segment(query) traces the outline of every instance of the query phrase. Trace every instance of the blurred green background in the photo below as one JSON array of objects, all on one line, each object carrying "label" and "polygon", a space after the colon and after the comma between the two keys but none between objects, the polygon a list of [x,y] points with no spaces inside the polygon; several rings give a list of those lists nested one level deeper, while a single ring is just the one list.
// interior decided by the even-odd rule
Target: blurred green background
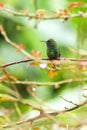
[{"label": "blurred green background", "polygon": [[[70,48],[81,49],[85,51],[87,50],[87,44],[86,46],[87,38],[87,20],[84,18],[74,18],[64,22],[61,20],[44,20],[40,21],[40,22],[36,28],[35,27],[35,20],[30,20],[26,17],[19,17],[13,16],[5,12],[0,12],[0,22],[4,27],[6,31],[8,36],[11,40],[11,41],[15,42],[19,44],[23,43],[25,46],[25,50],[30,53],[34,50],[40,50],[42,53],[42,58],[48,57],[46,55],[46,46],[45,44],[40,42],[42,40],[47,40],[50,38],[54,38],[57,43],[61,51],[61,57],[74,58],[78,58],[82,57],[77,52],[73,52]],[[82,84],[78,83],[74,82],[76,83],[68,84],[68,83],[63,85],[58,89],[56,89],[52,86],[41,86],[36,88],[37,97],[46,103],[52,108],[56,109],[57,110],[62,110],[65,106],[69,107],[73,106],[73,105],[67,102],[66,102],[59,97],[60,95],[76,103],[80,103],[80,102],[85,99],[82,97],[82,93],[81,88],[85,86],[86,86],[86,82]],[[35,66],[28,67],[28,63],[24,63],[24,64],[15,65],[7,68],[6,70],[10,70],[10,73],[15,76],[20,80],[27,80],[32,81],[45,82],[54,81],[54,82],[63,80],[76,77],[83,77],[87,75],[85,72],[85,74],[80,76],[78,71],[73,73],[68,70],[62,70],[58,72],[58,76],[57,76],[52,79],[47,75],[47,71]],[[68,8],[69,3],[74,1],[72,0],[43,0],[12,0],[0,0],[0,2],[3,2],[6,6],[12,10],[19,12],[20,12],[25,9],[27,9],[30,13],[34,13],[39,9],[45,9],[49,14],[53,11],[57,11],[61,9]],[[7,44],[2,35],[0,35],[0,64],[4,64],[16,61],[18,61],[24,58],[24,55],[20,53],[17,53],[13,47],[8,44]],[[27,86],[25,85],[17,85],[18,90],[23,97],[30,100],[34,100],[32,98],[27,91]],[[2,93],[6,93],[10,94],[11,92],[9,93],[10,86],[7,84],[2,83],[1,85],[0,83],[0,92]],[[73,10],[73,13],[78,13],[78,11],[86,11],[87,9],[86,7],[78,7]],[[6,108],[13,108],[13,104],[11,103],[6,103],[8,102],[2,103],[1,101],[1,107],[2,109],[2,105]],[[19,104],[19,108],[21,108],[21,112],[26,112],[30,109],[26,107]],[[15,111],[14,114],[13,120],[18,117],[17,113]],[[87,1],[85,0],[83,1],[87,4]]]}]

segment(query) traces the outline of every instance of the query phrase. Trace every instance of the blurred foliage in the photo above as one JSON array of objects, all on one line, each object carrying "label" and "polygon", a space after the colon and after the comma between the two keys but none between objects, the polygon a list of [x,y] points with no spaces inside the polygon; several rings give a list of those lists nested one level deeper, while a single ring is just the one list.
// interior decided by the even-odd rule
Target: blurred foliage
[{"label": "blurred foliage", "polygon": [[[40,42],[42,40],[46,40],[50,38],[54,38],[56,40],[61,51],[61,57],[76,58],[81,58],[79,54],[74,52],[69,48],[82,49],[86,51],[87,51],[87,27],[86,29],[87,24],[87,20],[84,18],[80,18],[70,19],[70,20],[63,23],[61,20],[53,20],[41,21],[35,29],[35,25],[36,21],[35,20],[31,20],[27,19],[29,18],[12,16],[7,13],[1,12],[0,10],[0,22],[4,27],[6,31],[8,36],[11,40],[11,41],[15,42],[20,45],[22,42],[25,46],[25,50],[30,53],[32,53],[32,50],[40,50],[42,53],[42,57],[47,57],[46,54],[46,46],[45,44]],[[44,102],[48,104],[48,106],[53,108],[55,109],[57,108],[62,110],[64,107],[68,105],[69,104],[59,98],[60,94],[61,95],[70,100],[77,103],[81,102],[83,99],[81,96],[82,93],[81,88],[87,85],[87,83],[86,82],[81,84],[81,82],[75,83],[74,82],[71,84],[67,83],[62,85],[59,89],[57,89],[52,86],[41,86],[37,88],[36,89],[36,96]],[[7,71],[18,78],[20,80],[38,81],[41,82],[53,81],[55,82],[71,78],[86,76],[86,74],[82,75],[81,76],[77,65],[77,69],[72,71],[68,70],[63,70],[59,71],[57,76],[56,77],[52,79],[47,75],[47,71],[43,70],[38,67],[34,66],[29,67],[28,64],[30,63],[23,63],[25,64],[20,64],[16,65],[6,68],[6,72]],[[57,0],[35,0],[0,0],[0,2],[2,2],[7,5],[6,6],[11,8],[12,10],[19,11],[19,12],[24,10],[25,9],[29,10],[30,13],[35,13],[37,9],[45,9],[50,14],[51,11],[57,11],[60,9],[64,8],[68,8],[68,6],[70,2],[74,2],[75,0],[66,0],[68,1],[62,0],[63,1]],[[1,124],[5,124],[8,120],[16,121],[25,117],[26,113],[28,114],[32,109],[31,107],[18,103],[18,106],[14,103],[6,101],[0,101],[0,110],[6,117],[5,121],[2,120],[4,119],[0,119]],[[0,64],[4,64],[16,61],[18,61],[24,58],[24,57],[21,53],[17,53],[15,48],[14,48],[8,44],[6,42],[1,34],[0,35]],[[67,124],[73,126],[73,125],[77,126],[80,124],[77,118],[81,117],[80,121],[81,120],[86,120],[85,114],[86,116],[87,112],[87,105],[84,109],[84,107],[74,112],[63,114],[58,116],[58,122],[63,125],[61,126],[66,126]],[[35,103],[37,103],[36,102],[28,92],[26,87],[32,87],[34,86],[21,85],[17,85],[18,92],[20,93],[23,98],[30,100]],[[5,83],[0,83],[0,93],[4,94],[8,94],[14,96],[14,87],[11,86],[11,84],[7,84],[4,82]],[[37,121],[35,126],[43,125],[44,126],[50,122],[49,120],[45,121],[47,122],[39,120],[41,122]],[[83,8],[84,7],[78,7],[73,10],[73,14],[78,12],[78,10],[86,11],[87,7]],[[12,113],[7,112],[7,117],[5,111],[7,110],[12,110]],[[87,0],[83,0],[81,1],[87,3]],[[76,0],[76,2],[79,1],[81,0]],[[77,120],[74,120],[74,116],[75,118]],[[52,121],[50,124],[52,125]],[[23,128],[27,128],[27,125],[26,127]],[[35,129],[38,130],[39,128]],[[2,75],[3,71],[2,73],[0,73]]]}]

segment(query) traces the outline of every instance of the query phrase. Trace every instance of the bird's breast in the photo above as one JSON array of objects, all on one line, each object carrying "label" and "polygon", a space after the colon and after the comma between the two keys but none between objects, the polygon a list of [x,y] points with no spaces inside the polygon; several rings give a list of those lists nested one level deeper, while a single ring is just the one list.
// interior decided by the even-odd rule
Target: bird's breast
[{"label": "bird's breast", "polygon": [[58,53],[57,49],[47,49],[47,55],[49,58],[50,59],[56,59],[58,57]]}]

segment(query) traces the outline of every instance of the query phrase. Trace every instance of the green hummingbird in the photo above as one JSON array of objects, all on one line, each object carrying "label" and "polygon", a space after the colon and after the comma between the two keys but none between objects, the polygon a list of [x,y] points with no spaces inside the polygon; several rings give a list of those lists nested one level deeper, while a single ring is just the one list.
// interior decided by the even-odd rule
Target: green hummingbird
[{"label": "green hummingbird", "polygon": [[58,47],[57,49],[57,44],[54,39],[49,39],[46,41],[47,49],[47,56],[48,56],[50,60],[52,60],[56,59],[60,57],[60,51]]}]

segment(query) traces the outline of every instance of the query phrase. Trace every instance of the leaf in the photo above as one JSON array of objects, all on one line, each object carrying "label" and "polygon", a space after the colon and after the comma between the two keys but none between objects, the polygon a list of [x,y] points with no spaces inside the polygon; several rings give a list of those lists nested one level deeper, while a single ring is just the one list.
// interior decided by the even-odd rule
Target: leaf
[{"label": "leaf", "polygon": [[3,27],[0,23],[0,31],[4,30],[3,29]]},{"label": "leaf", "polygon": [[16,81],[17,79],[17,77],[10,75],[3,74],[0,78],[0,82],[2,82],[7,79],[10,79]]},{"label": "leaf", "polygon": [[20,44],[17,50],[15,51],[17,52],[21,52],[21,50],[25,48],[24,44]]},{"label": "leaf", "polygon": [[79,64],[83,66],[87,66],[87,61],[80,61],[80,63]]},{"label": "leaf", "polygon": [[48,76],[51,78],[53,78],[58,75],[58,71],[56,70],[48,70]]},{"label": "leaf", "polygon": [[84,4],[84,2],[72,2],[69,4],[69,8],[73,8],[77,6],[83,6]]},{"label": "leaf", "polygon": [[24,14],[28,14],[29,13],[28,9],[23,9],[20,11]]},{"label": "leaf", "polygon": [[5,74],[3,74],[0,78],[0,82],[3,82],[6,78],[7,80],[7,75]]},{"label": "leaf", "polygon": [[41,128],[37,126],[35,126],[35,128],[34,126],[32,130],[41,130]]},{"label": "leaf", "polygon": [[71,15],[70,14],[70,12],[66,9],[60,9],[58,15],[58,17],[63,17]]},{"label": "leaf", "polygon": [[42,52],[40,51],[32,50],[32,53],[35,58],[39,58],[42,54]]},{"label": "leaf", "polygon": [[0,7],[4,7],[4,3],[0,2]]},{"label": "leaf", "polygon": [[17,101],[17,99],[13,97],[8,95],[9,94],[0,94],[0,101]]},{"label": "leaf", "polygon": [[36,12],[36,16],[39,18],[43,18],[45,14],[45,10],[42,9],[38,9]]},{"label": "leaf", "polygon": [[37,66],[42,63],[39,61],[36,62],[34,61],[30,63],[29,66]]},{"label": "leaf", "polygon": [[17,77],[15,76],[9,76],[10,79],[16,81],[17,79]]},{"label": "leaf", "polygon": [[57,12],[53,10],[51,13],[54,15],[55,15],[59,14]]},{"label": "leaf", "polygon": [[51,63],[48,63],[48,67],[52,68],[56,67],[55,66],[53,62],[49,62]]},{"label": "leaf", "polygon": [[48,62],[48,67],[55,70],[57,69],[57,65],[55,63],[51,62],[49,64]]}]

